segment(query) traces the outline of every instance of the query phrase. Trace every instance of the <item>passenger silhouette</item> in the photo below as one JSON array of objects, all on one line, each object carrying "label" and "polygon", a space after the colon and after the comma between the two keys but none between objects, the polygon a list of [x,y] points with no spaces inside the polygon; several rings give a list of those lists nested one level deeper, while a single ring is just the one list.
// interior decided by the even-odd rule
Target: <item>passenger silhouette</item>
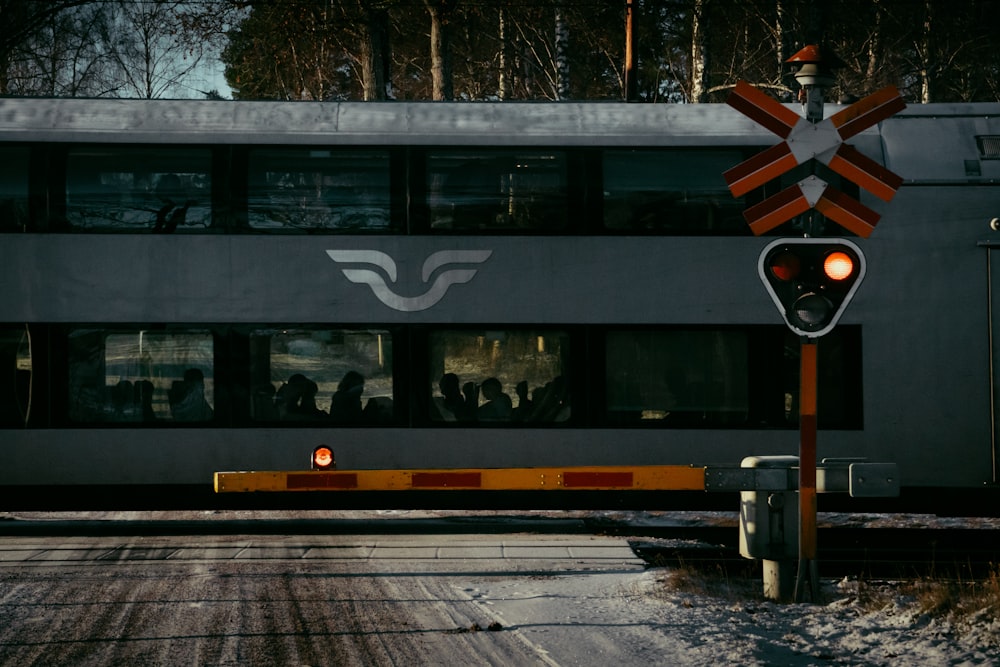
[{"label": "passenger silhouette", "polygon": [[204,376],[202,370],[195,368],[185,370],[183,381],[175,381],[170,391],[170,405],[173,418],[178,421],[190,422],[211,420],[213,416],[213,410],[204,397]]},{"label": "passenger silhouette", "polygon": [[139,413],[139,417],[141,421],[156,421],[156,416],[152,404],[153,400],[154,386],[152,382],[148,380],[137,380],[134,385],[134,401]]},{"label": "passenger silhouette", "polygon": [[178,203],[183,194],[181,179],[175,174],[164,174],[159,178],[156,188],[156,196],[163,204],[157,211],[155,224],[153,228],[153,233],[173,233],[179,225],[184,224],[191,202]]},{"label": "passenger silhouette", "polygon": [[439,382],[439,389],[442,396],[434,400],[442,419],[446,421],[472,421],[475,417],[475,404],[470,404],[460,389],[460,381],[457,375],[453,373],[445,373]]},{"label": "passenger silhouette", "polygon": [[569,392],[569,385],[563,376],[558,376],[535,393],[534,409],[528,421],[544,422],[565,421],[570,417]]},{"label": "passenger silhouette", "polygon": [[372,397],[363,408],[361,396],[364,390],[365,379],[359,372],[351,370],[347,372],[338,385],[337,391],[332,396],[330,408],[330,416],[332,420],[344,423],[355,423],[363,421],[377,419],[379,409],[376,400]]},{"label": "passenger silhouette", "polygon": [[512,420],[517,421],[525,421],[531,413],[533,409],[533,402],[529,397],[529,390],[527,380],[522,380],[516,385],[515,390],[518,400],[518,406],[512,410]]},{"label": "passenger silhouette", "polygon": [[252,393],[252,398],[253,418],[257,420],[266,421],[278,420],[279,416],[275,404],[275,397],[276,391],[273,385],[269,382],[263,382],[254,386]]},{"label": "passenger silhouette", "polygon": [[138,421],[138,416],[135,409],[135,394],[133,384],[127,380],[122,380],[110,389],[110,393],[112,408],[111,420],[117,422]]},{"label": "passenger silhouette", "polygon": [[502,384],[495,376],[485,380],[481,386],[482,395],[486,398],[486,402],[477,409],[477,416],[480,421],[505,421],[511,418],[513,411],[511,397],[502,391]]},{"label": "passenger silhouette", "polygon": [[316,404],[317,384],[302,374],[295,374],[278,390],[276,402],[279,418],[292,420],[313,419],[327,417],[326,413],[319,409]]}]

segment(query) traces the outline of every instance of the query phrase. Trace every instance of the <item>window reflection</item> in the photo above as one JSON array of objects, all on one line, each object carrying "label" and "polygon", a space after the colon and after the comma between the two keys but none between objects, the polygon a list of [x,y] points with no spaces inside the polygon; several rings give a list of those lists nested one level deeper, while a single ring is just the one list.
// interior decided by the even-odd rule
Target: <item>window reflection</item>
[{"label": "window reflection", "polygon": [[434,331],[430,338],[432,397],[429,417],[435,422],[518,422],[541,423],[564,422],[570,419],[569,338],[565,332],[551,331],[498,330],[494,331]]},{"label": "window reflection", "polygon": [[617,331],[608,333],[606,354],[607,400],[607,418],[612,423],[650,423],[686,427],[742,424],[747,420],[749,408],[748,343],[746,333],[741,331]]},{"label": "window reflection", "polygon": [[560,152],[491,150],[487,152],[459,151],[435,152],[427,156],[427,194],[431,228],[437,230],[559,230],[567,226],[567,168],[565,155]]},{"label": "window reflection", "polygon": [[82,422],[209,422],[214,416],[214,347],[212,334],[207,331],[133,331],[75,330],[69,335],[69,415],[72,420]]},{"label": "window reflection", "polygon": [[722,173],[743,161],[744,157],[740,151],[683,151],[608,150],[603,157],[604,197],[604,220],[607,229],[693,234],[717,233],[746,234],[748,230],[742,213],[746,205],[742,199],[733,198],[726,185]]},{"label": "window reflection", "polygon": [[250,228],[287,231],[302,230],[342,230],[346,231],[383,230],[390,228],[390,160],[388,151],[346,151],[292,149],[288,150],[252,150],[249,159],[249,181],[248,216]]},{"label": "window reflection", "polygon": [[0,148],[0,232],[24,231],[26,227],[28,218],[28,190],[29,152],[27,148],[6,148]]},{"label": "window reflection", "polygon": [[393,420],[392,336],[387,330],[313,330],[262,329],[251,332],[251,414],[256,421],[331,421],[344,424],[383,423]]},{"label": "window reflection", "polygon": [[73,149],[67,158],[67,221],[71,227],[83,230],[106,231],[132,231],[149,229],[156,232],[193,231],[203,230],[211,226],[211,196],[210,153],[208,149],[137,148],[101,149]]}]

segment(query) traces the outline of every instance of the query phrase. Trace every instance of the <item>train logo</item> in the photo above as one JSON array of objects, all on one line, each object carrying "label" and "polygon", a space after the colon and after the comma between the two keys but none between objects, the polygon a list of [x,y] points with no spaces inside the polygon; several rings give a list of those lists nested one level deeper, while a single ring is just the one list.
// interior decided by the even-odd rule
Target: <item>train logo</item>
[{"label": "train logo", "polygon": [[[416,312],[429,309],[440,301],[452,285],[472,281],[479,269],[465,267],[451,268],[455,265],[482,264],[491,257],[493,250],[445,250],[432,253],[423,263],[421,274],[422,284],[429,285],[423,293],[416,296],[402,296],[391,289],[389,283],[396,284],[398,274],[395,260],[388,254],[375,250],[326,250],[327,254],[336,264],[365,265],[373,268],[341,268],[346,278],[354,283],[369,285],[376,297],[389,308],[404,312]],[[437,273],[432,283],[429,279]]]}]

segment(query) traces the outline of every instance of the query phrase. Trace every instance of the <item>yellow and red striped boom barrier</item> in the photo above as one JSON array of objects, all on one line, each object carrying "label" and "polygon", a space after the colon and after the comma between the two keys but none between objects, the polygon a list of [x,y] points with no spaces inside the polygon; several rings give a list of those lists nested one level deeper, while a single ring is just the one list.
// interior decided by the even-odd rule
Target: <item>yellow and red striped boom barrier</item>
[{"label": "yellow and red striped boom barrier", "polygon": [[243,492],[366,491],[443,490],[494,490],[498,491],[537,490],[634,490],[638,491],[659,490],[705,490],[705,468],[679,465],[627,466],[430,469],[259,471],[215,472],[214,484],[216,493]]}]

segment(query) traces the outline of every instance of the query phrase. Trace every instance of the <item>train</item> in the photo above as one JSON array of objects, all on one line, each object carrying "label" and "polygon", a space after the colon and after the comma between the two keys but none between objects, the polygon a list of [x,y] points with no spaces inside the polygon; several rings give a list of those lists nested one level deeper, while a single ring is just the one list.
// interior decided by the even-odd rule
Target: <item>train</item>
[{"label": "train", "polygon": [[[217,507],[473,506],[737,507],[732,496],[701,492],[544,494],[396,493],[214,494],[211,477],[220,470],[304,470],[316,445],[328,445],[340,467],[365,470],[651,465],[738,466],[744,457],[797,454],[800,337],[786,326],[758,276],[759,254],[775,238],[847,237],[865,253],[867,272],[839,322],[818,341],[818,457],[897,463],[901,494],[876,505],[891,511],[999,512],[1000,278],[992,252],[1000,247],[1000,104],[915,104],[851,138],[850,145],[903,179],[895,197],[886,203],[821,164],[803,164],[736,198],[722,174],[779,141],[774,134],[725,104],[304,102],[4,98],[0,111],[0,509]],[[759,237],[748,229],[743,211],[813,173],[881,215],[870,238],[860,238],[828,220],[794,218]],[[820,498],[823,507],[876,507],[831,496]]]}]

